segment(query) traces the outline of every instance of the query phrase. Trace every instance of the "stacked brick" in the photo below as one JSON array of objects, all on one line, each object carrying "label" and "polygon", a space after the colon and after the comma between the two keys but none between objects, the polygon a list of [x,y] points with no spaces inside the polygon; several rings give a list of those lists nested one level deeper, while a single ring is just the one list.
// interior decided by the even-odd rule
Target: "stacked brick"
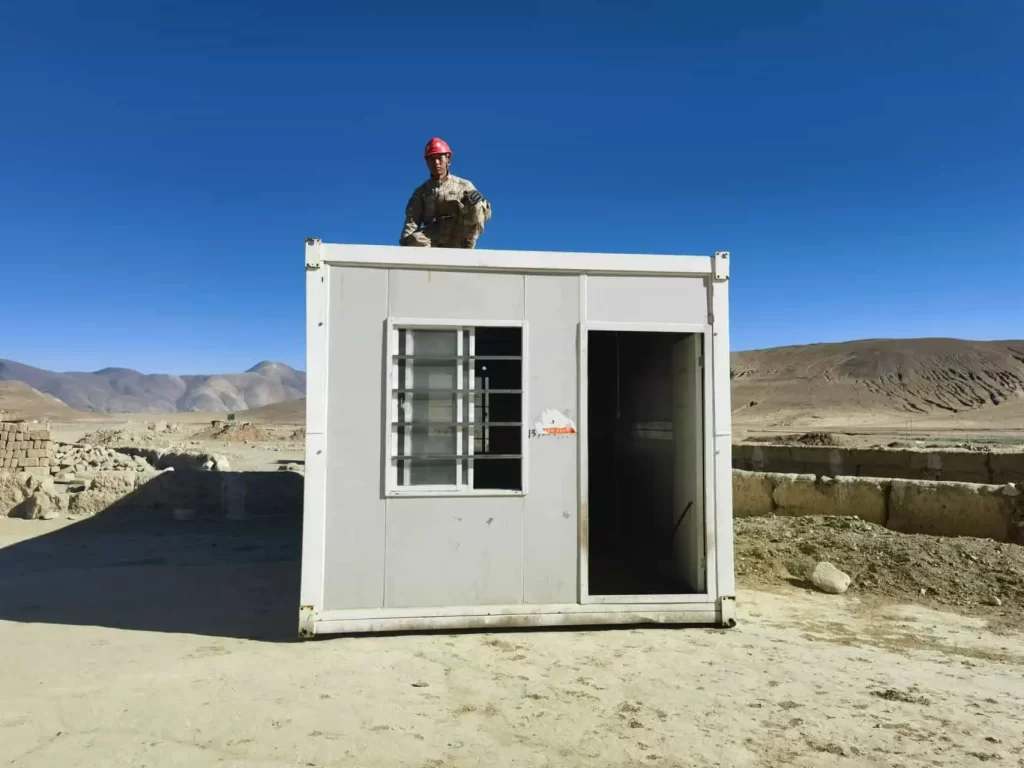
[{"label": "stacked brick", "polygon": [[52,466],[54,450],[49,429],[36,428],[23,421],[0,421],[0,469],[15,470]]}]

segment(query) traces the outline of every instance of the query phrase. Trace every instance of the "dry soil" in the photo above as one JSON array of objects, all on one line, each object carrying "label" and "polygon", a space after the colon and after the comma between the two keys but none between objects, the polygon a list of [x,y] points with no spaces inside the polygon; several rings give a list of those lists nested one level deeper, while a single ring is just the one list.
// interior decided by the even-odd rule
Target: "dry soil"
[{"label": "dry soil", "polygon": [[[770,570],[741,576],[742,584],[766,584],[771,590],[740,588],[737,628],[663,628],[341,637],[295,641],[299,530],[294,519],[235,527],[150,526],[128,530],[100,524],[0,519],[0,763],[29,768],[88,766],[512,766],[922,766],[1023,765],[1024,636],[990,631],[986,620],[902,602],[880,602],[854,592],[832,597],[791,586]],[[879,538],[864,531],[865,547]],[[741,529],[739,549],[751,545]]]}]

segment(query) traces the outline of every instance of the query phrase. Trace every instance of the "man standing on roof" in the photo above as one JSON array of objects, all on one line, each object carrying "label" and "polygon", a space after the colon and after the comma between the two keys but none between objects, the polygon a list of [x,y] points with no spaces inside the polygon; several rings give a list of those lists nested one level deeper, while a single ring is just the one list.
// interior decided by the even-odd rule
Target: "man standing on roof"
[{"label": "man standing on roof", "polygon": [[414,190],[406,206],[405,222],[399,242],[403,246],[461,248],[475,248],[477,240],[491,216],[491,205],[469,181],[449,173],[452,152],[447,143],[440,138],[432,138],[426,145],[424,156],[431,178]]}]

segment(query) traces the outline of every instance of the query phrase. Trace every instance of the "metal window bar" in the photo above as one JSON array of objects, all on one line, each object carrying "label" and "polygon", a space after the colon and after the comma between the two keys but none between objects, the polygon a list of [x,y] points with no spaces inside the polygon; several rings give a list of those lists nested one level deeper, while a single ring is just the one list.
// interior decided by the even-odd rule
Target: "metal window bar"
[{"label": "metal window bar", "polygon": [[[398,343],[397,348],[411,357],[410,340],[409,334],[403,330],[394,331],[398,337]],[[401,388],[411,387],[411,372],[406,364],[399,364],[399,381],[395,383]],[[412,434],[407,431],[402,434],[398,451],[399,455],[408,454],[411,450]],[[408,486],[411,481],[411,465],[407,464],[401,466],[396,465],[396,469],[402,473],[401,485]],[[392,398],[396,405],[396,413],[400,419],[400,423],[406,423],[406,411],[405,404],[398,397]]]},{"label": "metal window bar", "polygon": [[[475,451],[475,400],[473,393],[475,388],[476,366],[476,336],[475,327],[467,332],[469,362],[465,380],[469,426],[466,429],[466,440],[467,450],[471,457]],[[475,487],[475,460],[470,458],[465,465],[467,473],[466,484],[471,489]]]},{"label": "metal window bar", "polygon": [[394,461],[404,463],[426,461],[445,461],[462,460],[470,462],[484,460],[515,460],[524,458],[521,453],[507,454],[467,454],[462,454],[411,455],[394,457]]},{"label": "metal window bar", "polygon": [[[449,388],[445,387],[443,388],[423,388],[415,390],[408,388],[396,388],[392,391],[397,394],[414,395],[450,394],[463,393],[464,387],[459,387]],[[484,396],[500,394],[510,395],[523,393],[522,389],[491,389],[487,388]],[[484,381],[487,381],[486,376]]]},{"label": "metal window bar", "polygon": [[[456,365],[456,377],[454,383],[457,388],[455,395],[456,405],[456,419],[461,422],[464,417],[463,379],[464,371],[464,334],[461,328],[457,332],[456,352],[458,359]],[[466,465],[461,458],[456,458],[455,484],[461,489],[465,487],[465,475]],[[464,435],[462,429],[456,429],[456,455],[460,456],[463,452],[463,441]]]},{"label": "metal window bar", "polygon": [[[396,423],[392,425],[395,427],[406,427],[410,428],[421,427],[450,426],[455,427],[486,426],[481,422],[472,422],[468,420],[461,421],[448,421],[436,420],[434,421],[424,421],[401,423]],[[523,423],[519,421],[508,421],[506,422],[490,422],[485,425],[488,427],[521,427]]]},{"label": "metal window bar", "polygon": [[[434,356],[402,354],[394,354],[393,359],[397,361],[404,360],[414,360],[418,362],[455,362],[460,359],[458,356]],[[486,362],[503,361],[523,361],[523,356],[493,355],[478,356],[471,353],[467,356],[473,360]],[[466,333],[470,333],[475,340],[475,331],[471,329]],[[462,358],[468,357],[463,355]]]}]

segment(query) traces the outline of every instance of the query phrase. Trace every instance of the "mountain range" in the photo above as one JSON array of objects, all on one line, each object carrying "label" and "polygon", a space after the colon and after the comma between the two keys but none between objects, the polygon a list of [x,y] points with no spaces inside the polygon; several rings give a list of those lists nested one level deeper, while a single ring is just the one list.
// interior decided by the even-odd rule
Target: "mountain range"
[{"label": "mountain range", "polygon": [[[916,339],[871,339],[734,352],[731,361],[733,413],[736,423],[774,427],[788,425],[894,423],[925,420],[971,419],[994,425],[1024,428],[1024,341],[979,341],[939,338]],[[119,413],[224,412],[248,410],[247,419],[278,423],[303,423],[306,374],[281,363],[263,362],[243,373],[183,376],[141,373],[123,368],[107,368],[99,371],[58,373],[0,359],[0,384],[7,380],[7,391],[0,385],[0,409],[8,399],[49,412],[64,404],[78,411]]]},{"label": "mountain range", "polygon": [[113,367],[91,372],[55,372],[0,358],[0,381],[18,381],[79,411],[118,413],[221,412],[238,411],[304,397],[306,374],[283,363],[264,361],[244,372],[207,375],[144,374],[130,369]]}]

